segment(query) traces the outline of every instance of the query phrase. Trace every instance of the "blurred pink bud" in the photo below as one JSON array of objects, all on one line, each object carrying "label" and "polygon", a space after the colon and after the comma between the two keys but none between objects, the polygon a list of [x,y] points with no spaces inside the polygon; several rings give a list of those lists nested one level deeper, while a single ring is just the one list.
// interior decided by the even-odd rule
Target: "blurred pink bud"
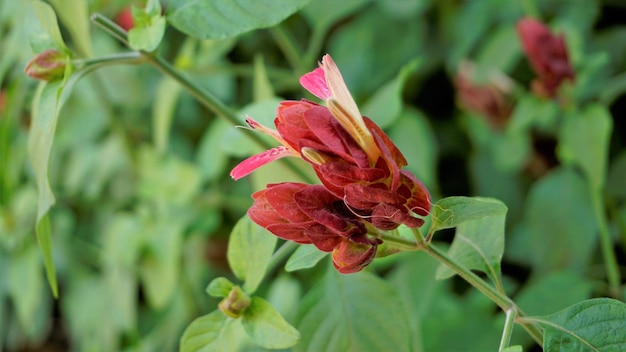
[{"label": "blurred pink bud", "polygon": [[456,88],[457,98],[458,102],[461,107],[486,119],[487,123],[495,130],[501,130],[505,128],[510,116],[512,112],[513,105],[509,95],[512,88],[512,82],[503,74],[499,72],[495,72],[490,76],[488,81],[483,83],[475,83],[473,79],[475,68],[473,64],[469,62],[463,62],[460,66],[454,81]]},{"label": "blurred pink bud", "polygon": [[32,78],[45,81],[54,81],[62,78],[65,72],[67,61],[67,55],[59,51],[53,49],[49,49],[42,52],[28,62],[25,68],[25,73]]},{"label": "blurred pink bud", "polygon": [[570,63],[563,35],[555,35],[542,23],[534,19],[528,18],[523,18],[517,24],[517,31],[520,38],[523,49],[532,67],[538,76],[538,79],[533,82],[532,87],[534,92],[539,95],[550,97],[554,96],[562,82],[566,80],[574,81],[575,75]]},{"label": "blurred pink bud", "polygon": [[132,10],[131,6],[126,6],[119,12],[115,18],[115,22],[121,27],[127,31],[135,27],[134,21],[132,15]]}]

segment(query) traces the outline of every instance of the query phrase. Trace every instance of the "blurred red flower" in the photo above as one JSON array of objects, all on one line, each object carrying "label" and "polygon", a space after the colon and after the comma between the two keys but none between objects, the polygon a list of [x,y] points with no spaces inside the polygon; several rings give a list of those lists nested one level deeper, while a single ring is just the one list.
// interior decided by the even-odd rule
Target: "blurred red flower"
[{"label": "blurred red flower", "polygon": [[575,75],[570,63],[563,35],[554,35],[543,23],[531,18],[523,18],[517,24],[517,31],[520,38],[523,49],[532,67],[538,76],[538,80],[533,81],[533,91],[539,95],[550,97],[554,96],[561,83],[566,80],[574,81]]}]

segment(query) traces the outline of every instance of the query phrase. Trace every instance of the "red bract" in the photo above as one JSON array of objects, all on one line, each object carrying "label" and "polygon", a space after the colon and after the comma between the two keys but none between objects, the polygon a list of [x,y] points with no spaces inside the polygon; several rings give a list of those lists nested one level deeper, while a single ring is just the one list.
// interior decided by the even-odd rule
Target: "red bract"
[{"label": "red bract", "polygon": [[383,230],[391,230],[402,224],[415,228],[422,225],[424,221],[418,217],[428,215],[431,206],[429,194],[420,181],[407,171],[400,170],[408,164],[403,155],[383,131],[371,120],[361,115],[344,82],[338,69],[330,57],[326,55],[317,69],[303,76],[300,80],[301,84],[315,95],[325,100],[327,107],[306,100],[282,102],[278,108],[275,121],[276,131],[265,127],[248,117],[249,126],[272,136],[283,145],[245,160],[230,173],[233,178],[238,179],[253,171],[260,166],[284,156],[298,156],[310,163],[327,190],[345,203],[349,210],[358,216],[369,221],[376,227]]},{"label": "red bract", "polygon": [[333,262],[336,268],[343,273],[350,273],[359,271],[372,261],[376,254],[376,249],[380,241],[368,238],[366,228],[362,220],[350,212],[341,199],[336,197],[322,186],[296,183],[269,184],[266,189],[253,194],[254,203],[247,213],[251,219],[278,237],[304,244],[312,243],[319,249],[326,252],[332,252]]},{"label": "red bract", "polygon": [[555,95],[558,88],[564,80],[569,80],[574,81],[575,77],[574,72],[569,61],[568,54],[564,39],[562,35],[554,35],[545,25],[538,21],[530,18],[524,18],[517,23],[517,31],[521,41],[523,49],[531,65],[538,76],[538,80],[533,82],[533,89],[537,94],[550,97]]}]

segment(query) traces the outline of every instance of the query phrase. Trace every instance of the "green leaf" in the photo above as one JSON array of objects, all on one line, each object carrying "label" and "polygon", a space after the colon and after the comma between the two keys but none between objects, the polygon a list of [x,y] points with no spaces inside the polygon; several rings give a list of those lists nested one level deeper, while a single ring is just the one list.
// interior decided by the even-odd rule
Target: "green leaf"
[{"label": "green leaf", "polygon": [[412,333],[405,308],[394,289],[384,281],[367,272],[345,275],[340,274],[330,267],[324,279],[305,296],[300,305],[296,325],[301,334],[301,342],[294,347],[294,351],[387,351],[391,350],[406,351],[413,350],[411,340]]},{"label": "green leaf", "polygon": [[226,169],[229,156],[221,147],[223,144],[222,137],[234,127],[224,119],[214,119],[209,125],[201,139],[200,144],[197,149],[196,162],[203,179],[208,180],[214,180],[223,175]]},{"label": "green leaf", "polygon": [[227,253],[228,261],[231,268],[236,277],[245,281],[243,287],[244,291],[250,294],[254,292],[263,278],[268,264],[271,258],[276,244],[277,238],[260,226],[250,220],[249,216],[243,216],[234,227],[231,233]]},{"label": "green leaf", "polygon": [[607,170],[609,145],[612,128],[612,118],[606,108],[596,104],[589,106],[581,113],[576,113],[565,116],[564,122],[561,132],[558,153],[561,159],[565,163],[571,163],[582,168],[587,176],[589,181],[594,189],[600,189],[605,183]]},{"label": "green leaf", "polygon": [[312,1],[305,7],[301,11],[306,20],[318,31],[322,33],[324,32],[339,20],[357,11],[372,0],[351,0],[347,1],[325,0],[315,0],[317,1]]},{"label": "green leaf", "polygon": [[182,237],[184,222],[181,218],[176,219],[172,216],[168,216],[156,221],[153,219],[146,219],[146,222],[155,222],[151,225],[145,224],[149,232],[147,246],[148,255],[144,257],[139,270],[140,277],[143,284],[147,299],[151,307],[158,309],[163,309],[169,304],[179,286],[181,267],[181,259]]},{"label": "green leaf", "polygon": [[281,22],[307,4],[311,0],[233,0],[229,1],[213,0],[197,0],[193,1],[183,0],[173,0],[168,7],[168,21],[180,31],[192,37],[200,39],[223,39],[235,36],[256,29],[270,27]]},{"label": "green leaf", "polygon": [[161,14],[161,6],[159,0],[149,0],[145,9],[143,10],[132,6],[132,13],[135,26],[129,31],[128,36],[129,44],[132,49],[148,51],[149,52],[153,51],[157,48],[161,41],[165,32],[166,20]]},{"label": "green leaf", "polygon": [[606,188],[607,194],[615,198],[620,199],[626,199],[626,187],[624,187],[624,180],[626,180],[626,150],[624,150],[614,157],[608,175]]},{"label": "green leaf", "polygon": [[299,306],[302,296],[302,286],[298,279],[289,275],[283,274],[272,280],[267,295],[267,299],[280,314],[287,319],[293,316]]},{"label": "green leaf", "polygon": [[530,190],[526,202],[525,210],[528,238],[531,244],[529,257],[533,262],[536,270],[543,271],[568,268],[578,272],[586,268],[593,252],[597,238],[596,233],[597,227],[586,182],[573,170],[565,168],[558,168],[535,183]]},{"label": "green leaf", "polygon": [[489,70],[493,70],[508,71],[516,62],[520,55],[520,46],[517,32],[514,26],[503,26],[491,33],[485,40],[477,59],[478,65],[484,68],[489,68]]},{"label": "green leaf", "polygon": [[274,349],[287,348],[296,344],[300,337],[299,332],[284,319],[274,308],[270,303],[263,299],[258,297],[252,297],[252,302],[244,312],[242,324],[249,335],[255,343],[265,348]]},{"label": "green leaf", "polygon": [[247,339],[247,335],[241,324],[241,320],[227,318],[219,309],[196,319],[186,328],[180,341],[180,352],[201,352],[224,351],[237,351],[239,346]]},{"label": "green leaf", "polygon": [[218,277],[211,281],[211,282],[206,289],[207,294],[213,297],[227,297],[234,285],[231,281],[223,277]]},{"label": "green leaf", "polygon": [[69,50],[65,44],[58,25],[56,16],[54,11],[49,4],[37,0],[31,2],[33,10],[39,22],[31,29],[30,42],[33,52],[38,53],[46,49],[56,48],[57,49],[64,52],[69,53]]},{"label": "green leaf", "polygon": [[513,345],[515,346],[510,346],[503,349],[499,352],[523,352],[523,346],[519,345]]},{"label": "green leaf", "polygon": [[313,267],[329,253],[320,251],[318,248],[313,245],[299,245],[297,250],[293,253],[286,263],[285,268],[286,272],[291,272],[299,270]]},{"label": "green leaf", "polygon": [[362,109],[362,113],[370,118],[378,124],[381,128],[385,128],[392,124],[399,116],[402,111],[403,103],[402,94],[406,80],[420,67],[421,59],[414,59],[402,67],[402,68],[395,78],[378,89],[372,97],[367,102]]},{"label": "green leaf", "polygon": [[538,317],[530,317],[523,319],[538,323],[544,330],[544,338],[543,347],[545,351],[621,351],[626,349],[626,308],[626,304],[617,300],[606,298],[598,298],[581,302],[548,316]]},{"label": "green leaf", "polygon": [[506,214],[507,208],[503,203],[495,199],[478,197],[449,197],[440,200],[433,205],[431,214],[432,222],[430,233],[443,229],[452,228],[457,226],[462,223],[489,217],[498,216]]},{"label": "green leaf", "polygon": [[[501,285],[500,280],[501,270],[500,265],[504,251],[505,227],[505,214],[489,217],[462,223],[456,229],[455,236],[449,251],[448,255],[458,263],[472,270],[478,270],[486,273],[491,280],[496,284]],[[436,279],[444,279],[453,276],[455,273],[445,265],[441,264],[438,269],[436,275]]]},{"label": "green leaf", "polygon": [[254,56],[254,66],[253,89],[253,101],[257,102],[267,100],[274,99],[276,96],[274,92],[273,88],[268,76],[263,57],[260,53]]},{"label": "green leaf", "polygon": [[427,117],[421,112],[417,110],[405,107],[398,117],[388,129],[388,135],[393,140],[409,162],[409,165],[405,168],[413,173],[417,178],[422,181],[427,188],[431,190],[436,188],[437,177],[435,173],[437,160],[437,143],[434,132]]},{"label": "green leaf", "polygon": [[90,27],[88,1],[86,0],[49,0],[56,10],[59,17],[63,24],[67,29],[80,54],[86,57],[90,57],[93,55],[92,50],[90,34]]},{"label": "green leaf", "polygon": [[173,79],[165,75],[157,85],[152,113],[153,127],[153,137],[156,150],[160,153],[164,153],[168,148],[170,131],[176,107],[181,90],[181,85]]},{"label": "green leaf", "polygon": [[33,167],[39,194],[35,227],[38,240],[43,253],[47,276],[54,296],[57,297],[58,293],[55,270],[52,255],[49,224],[44,219],[55,202],[55,198],[50,186],[48,176],[48,167],[58,118],[61,109],[71,92],[74,85],[83,74],[77,74],[70,76],[71,69],[69,64],[63,81],[43,82],[38,86],[33,102],[32,122],[28,138],[28,156]]}]

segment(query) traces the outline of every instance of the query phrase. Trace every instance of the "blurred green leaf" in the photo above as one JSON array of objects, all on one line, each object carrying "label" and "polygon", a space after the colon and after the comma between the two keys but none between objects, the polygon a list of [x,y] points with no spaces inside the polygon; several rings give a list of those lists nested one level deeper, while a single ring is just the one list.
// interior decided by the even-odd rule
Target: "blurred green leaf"
[{"label": "blurred green leaf", "polygon": [[429,122],[428,117],[419,111],[407,107],[403,109],[401,113],[395,121],[388,129],[388,134],[404,155],[408,163],[406,169],[414,173],[417,178],[421,180],[433,195],[437,186],[436,172],[437,168],[437,142],[434,131]]},{"label": "blurred green leaf", "polygon": [[383,1],[379,1],[377,4],[382,10],[396,18],[401,19],[413,18],[417,18],[432,5],[433,1],[431,0],[385,0]]},{"label": "blurred green leaf", "polygon": [[421,60],[415,59],[403,66],[395,78],[378,89],[372,97],[367,101],[362,110],[362,114],[369,117],[382,128],[386,128],[396,120],[402,111],[403,105],[402,95],[405,83],[411,74],[417,71],[420,65]]},{"label": "blurred green leaf", "polygon": [[243,289],[247,293],[251,294],[256,290],[263,278],[277,242],[277,238],[260,226],[250,220],[249,216],[243,216],[234,227],[230,235],[227,255],[229,264],[236,277],[244,281]]},{"label": "blurred green leaf", "polygon": [[539,324],[544,330],[544,337],[543,348],[547,351],[618,351],[626,349],[626,341],[624,337],[626,333],[626,304],[617,300],[605,298],[595,298],[578,303],[551,315],[540,317],[529,317],[523,319]]},{"label": "blurred green leaf", "polygon": [[42,1],[37,0],[30,3],[38,21],[39,22],[30,24],[36,24],[31,28],[30,43],[33,52],[38,53],[43,51],[46,49],[56,49],[68,53],[69,51],[65,44],[58,25],[56,16],[54,11],[50,5]]},{"label": "blurred green leaf", "polygon": [[[506,213],[462,223],[456,228],[455,236],[447,256],[452,258],[458,263],[471,270],[478,270],[484,272],[497,285],[501,286],[501,262],[504,251],[505,226]],[[456,273],[441,263],[436,273],[436,279],[445,279],[453,276]]]},{"label": "blurred green leaf", "polygon": [[[422,253],[404,253],[397,256],[403,256],[389,275],[389,281],[398,292],[401,301],[410,319],[411,338],[414,344],[412,351],[491,351],[497,348],[501,333],[502,325],[494,319],[494,304],[477,291],[471,290],[462,296],[453,292],[451,280],[441,281],[435,280],[435,273],[439,264],[436,260]],[[472,324],[467,323],[467,318],[471,316]]]},{"label": "blurred green leaf", "polygon": [[299,245],[296,251],[290,257],[285,265],[285,271],[290,272],[313,267],[321,260],[329,254],[321,251],[313,245]]},{"label": "blurred green leaf", "polygon": [[268,76],[264,61],[263,56],[259,54],[254,57],[254,69],[253,92],[253,101],[256,102],[265,100],[269,100],[276,97],[271,83]]},{"label": "blurred green leaf", "polygon": [[624,150],[614,158],[609,170],[607,181],[606,189],[608,194],[616,198],[621,199],[626,199],[626,150]]},{"label": "blurred green leaf", "polygon": [[294,347],[294,351],[355,351],[412,350],[411,341],[412,333],[409,328],[408,317],[401,301],[392,287],[382,280],[367,272],[345,275],[340,274],[330,267],[323,281],[319,282],[305,297],[301,303],[295,324],[301,335],[301,342]]},{"label": "blurred green leaf", "polygon": [[217,0],[198,0],[191,2],[184,0],[173,0],[168,7],[168,20],[170,24],[187,35],[200,39],[223,39],[235,36],[256,29],[270,27],[279,23],[307,4],[311,0],[235,0],[226,2]]},{"label": "blurred green leaf", "polygon": [[258,297],[252,297],[251,303],[244,312],[242,323],[246,331],[255,343],[265,348],[272,349],[278,349],[291,347],[297,343],[300,337],[299,332],[284,319],[274,308],[270,303],[263,299]]},{"label": "blurred green leaf", "polygon": [[34,169],[39,194],[37,216],[35,227],[40,246],[42,250],[49,282],[54,296],[58,295],[55,270],[52,255],[50,235],[50,229],[46,215],[55,202],[55,198],[50,186],[48,176],[48,166],[57,122],[60,110],[77,78],[75,76],[69,81],[42,82],[39,86],[33,101],[33,109],[32,124],[28,140],[28,153],[30,161]]},{"label": "blurred green leaf", "polygon": [[505,72],[509,72],[520,56],[521,52],[520,44],[516,30],[514,26],[503,26],[490,34],[484,43],[476,60],[477,64],[481,67]]},{"label": "blurred green leaf", "polygon": [[[425,48],[427,37],[425,22],[412,19],[400,20],[390,17],[375,6],[371,6],[333,32],[326,44],[327,49],[337,64],[348,87],[358,103],[361,96],[370,96],[376,92],[386,83],[394,79],[404,65],[410,62],[420,55]],[[383,120],[389,116],[370,116],[374,121]],[[355,55],[355,53],[369,53],[366,55]]]},{"label": "blurred green leaf", "polygon": [[472,221],[495,216],[502,216],[506,214],[507,208],[503,203],[495,199],[479,197],[466,197],[456,196],[442,199],[438,201],[433,205],[431,213],[432,223],[430,233],[443,229],[455,227],[465,222]]},{"label": "blurred green leaf", "polygon": [[93,54],[90,32],[90,27],[88,1],[86,0],[49,0],[56,10],[59,17],[63,24],[67,29],[81,56],[91,57]]},{"label": "blurred green leaf", "polygon": [[153,133],[153,138],[156,150],[160,153],[164,153],[168,148],[170,132],[176,106],[181,90],[180,84],[170,77],[164,76],[157,85],[152,113]]},{"label": "blurred green leaf", "polygon": [[572,170],[567,168],[558,168],[538,181],[531,187],[526,202],[526,219],[528,226],[528,236],[531,243],[531,250],[530,257],[534,264],[534,268],[540,272],[545,272],[550,270],[570,268],[577,272],[586,268],[597,239],[595,233],[597,228],[586,182]]},{"label": "blurred green leaf", "polygon": [[146,236],[146,245],[148,253],[142,260],[139,270],[140,277],[143,284],[147,299],[151,307],[157,309],[161,309],[167,306],[178,288],[181,272],[181,260],[182,236],[184,223],[184,219],[178,218],[173,218],[173,216],[162,216],[160,220],[155,222],[154,219],[144,219],[146,223],[153,222],[151,225],[146,225],[149,236]]},{"label": "blurred green leaf", "polygon": [[226,132],[234,128],[232,125],[223,119],[214,119],[209,125],[201,139],[197,149],[196,162],[203,179],[208,180],[214,180],[226,173],[226,168],[229,157],[224,151],[222,147],[224,144],[222,138]]},{"label": "blurred green leaf", "polygon": [[196,165],[172,155],[159,155],[155,150],[148,146],[142,146],[139,150],[139,168],[141,180],[139,187],[139,194],[148,199],[158,201],[171,206],[181,206],[187,204],[192,198],[198,194],[200,187],[200,173]]},{"label": "blurred green leaf", "polygon": [[34,323],[37,311],[44,308],[42,300],[42,293],[45,288],[43,279],[41,275],[40,257],[37,250],[33,245],[24,250],[13,255],[9,262],[8,271],[6,274],[6,291],[12,302],[20,325],[27,335],[31,335],[36,326]]},{"label": "blurred green leaf", "polygon": [[517,296],[515,296],[515,303],[529,315],[545,315],[564,308],[588,298],[590,295],[594,286],[592,282],[572,272],[566,271],[557,271],[530,281],[526,286],[522,288]]},{"label": "blurred green leaf", "polygon": [[302,298],[302,285],[296,278],[288,275],[281,275],[272,280],[267,295],[267,299],[274,308],[284,317],[288,320],[293,316],[294,316]]},{"label": "blurred green leaf", "polygon": [[236,320],[226,317],[219,309],[196,319],[186,328],[181,338],[179,347],[181,352],[201,352],[224,351],[236,351],[246,337],[246,333],[243,328],[239,319]]},{"label": "blurred green leaf", "polygon": [[227,297],[230,292],[235,285],[229,280],[223,277],[218,277],[211,281],[211,282],[206,289],[207,294],[214,297]]},{"label": "blurred green leaf", "polygon": [[160,44],[165,32],[166,22],[165,18],[161,14],[161,6],[159,0],[148,0],[145,10],[132,6],[132,12],[134,27],[128,33],[128,39],[130,47],[135,50],[142,50],[150,52],[155,50]]},{"label": "blurred green leaf", "polygon": [[612,128],[612,118],[608,111],[602,106],[595,104],[587,107],[583,112],[566,115],[561,132],[558,153],[561,159],[565,163],[570,163],[581,167],[586,175],[593,189],[601,189],[605,182],[608,165],[608,157],[609,145]]},{"label": "blurred green leaf", "polygon": [[502,352],[523,352],[523,346],[519,345],[513,345],[515,346],[510,346],[505,348],[499,351]]},{"label": "blurred green leaf", "polygon": [[340,2],[333,0],[318,0],[314,1],[311,1],[300,11],[307,20],[317,31],[324,32],[339,20],[357,11],[372,0],[345,0]]}]

